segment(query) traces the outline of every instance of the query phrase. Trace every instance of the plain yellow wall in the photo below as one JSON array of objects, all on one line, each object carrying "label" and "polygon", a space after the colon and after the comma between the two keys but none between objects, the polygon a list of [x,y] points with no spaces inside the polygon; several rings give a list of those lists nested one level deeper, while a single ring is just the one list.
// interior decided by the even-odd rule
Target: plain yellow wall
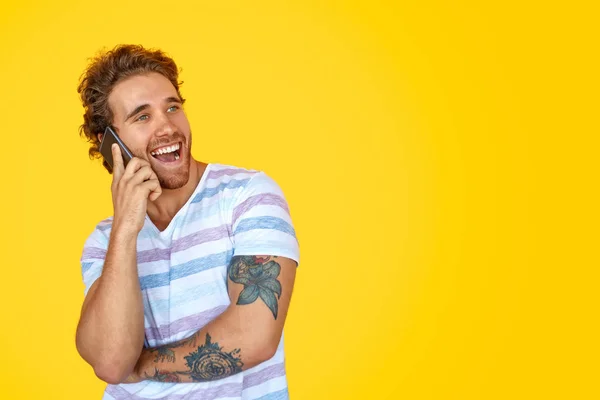
[{"label": "plain yellow wall", "polygon": [[597,205],[594,151],[585,134],[598,135],[597,115],[597,35],[592,26],[598,19],[594,10],[574,1],[559,7],[546,2],[419,1],[415,2],[354,1],[350,2],[132,1],[5,2],[0,9],[0,75],[2,215],[0,399],[99,399],[105,386],[75,352],[74,334],[83,297],[79,260],[84,240],[99,220],[111,215],[110,178],[98,162],[87,159],[87,143],[77,136],[83,113],[75,88],[89,56],[120,43],[137,43],[166,50],[183,69],[183,94],[194,137],[193,153],[198,159],[265,170],[279,182],[287,197],[301,245],[301,264],[286,330],[287,368],[292,399],[598,399],[597,309],[593,272],[600,263],[585,250],[597,245],[597,213],[586,212],[586,205]]}]

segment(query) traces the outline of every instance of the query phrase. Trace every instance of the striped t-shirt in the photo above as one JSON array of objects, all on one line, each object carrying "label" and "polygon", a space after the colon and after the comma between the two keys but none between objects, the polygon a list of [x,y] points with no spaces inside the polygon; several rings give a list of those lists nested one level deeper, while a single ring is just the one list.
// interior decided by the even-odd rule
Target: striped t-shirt
[{"label": "striped t-shirt", "polygon": [[[148,217],[138,236],[137,247],[138,274],[143,298],[146,347],[156,347],[189,337],[226,310],[230,302],[227,289],[227,267],[232,257],[239,255],[273,255],[286,257],[299,262],[299,248],[286,200],[279,186],[263,172],[218,164],[209,164],[193,194],[164,231],[159,231]],[[107,385],[103,399],[181,399],[288,399],[282,336],[276,353],[270,360],[237,374],[220,380],[197,383],[170,383],[145,380],[134,384]],[[81,263],[86,295],[93,282],[101,276],[112,224],[112,217],[99,223],[85,243]]]}]

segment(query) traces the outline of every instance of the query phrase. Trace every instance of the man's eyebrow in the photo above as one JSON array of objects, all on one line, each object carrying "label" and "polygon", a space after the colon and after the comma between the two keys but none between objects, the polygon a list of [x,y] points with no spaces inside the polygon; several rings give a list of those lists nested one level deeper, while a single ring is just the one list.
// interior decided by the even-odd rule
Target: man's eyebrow
[{"label": "man's eyebrow", "polygon": [[[144,104],[135,108],[132,112],[127,115],[124,121],[126,121],[138,113],[146,109],[151,106],[148,104]],[[165,104],[166,103],[171,103],[175,102],[176,103],[183,104],[183,102],[180,98],[172,96],[164,99]]]},{"label": "man's eyebrow", "polygon": [[140,112],[149,107],[149,104],[144,104],[137,107],[131,112],[127,115],[124,121],[126,121],[128,120],[136,114]]},{"label": "man's eyebrow", "polygon": [[165,98],[165,102],[168,103],[174,102],[178,103],[183,104],[183,102],[180,98],[171,96],[172,97],[169,97]]}]

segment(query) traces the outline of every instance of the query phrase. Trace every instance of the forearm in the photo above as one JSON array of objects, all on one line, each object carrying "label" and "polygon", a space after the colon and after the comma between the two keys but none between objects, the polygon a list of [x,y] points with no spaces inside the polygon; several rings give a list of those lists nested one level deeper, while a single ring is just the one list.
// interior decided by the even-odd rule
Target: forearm
[{"label": "forearm", "polygon": [[179,382],[202,382],[222,379],[243,371],[271,358],[276,350],[281,334],[258,326],[250,326],[249,322],[240,317],[236,308],[230,307],[225,312],[192,336],[184,340],[164,346],[143,350],[136,368],[136,372],[140,380],[149,380]]},{"label": "forearm", "polygon": [[278,347],[291,297],[296,265],[294,260],[268,256],[237,256],[232,258],[228,271],[228,289],[231,301],[227,310],[186,340],[155,348],[144,349],[133,374],[128,379],[128,383],[146,379],[161,381],[184,382],[201,382],[223,379],[259,364],[273,357]]},{"label": "forearm", "polygon": [[140,355],[144,339],[143,305],[137,272],[136,247],[137,235],[112,232],[102,274],[88,294],[89,298],[83,308],[77,332],[77,347],[82,357],[91,364],[98,376],[105,381],[119,381],[133,369]]}]

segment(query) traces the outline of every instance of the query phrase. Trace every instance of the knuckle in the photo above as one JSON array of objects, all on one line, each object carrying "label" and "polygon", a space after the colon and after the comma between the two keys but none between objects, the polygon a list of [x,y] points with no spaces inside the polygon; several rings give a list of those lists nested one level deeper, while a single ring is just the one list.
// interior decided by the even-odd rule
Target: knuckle
[{"label": "knuckle", "polygon": [[140,159],[136,157],[133,157],[130,161],[127,166],[128,169],[136,169],[140,162]]}]

